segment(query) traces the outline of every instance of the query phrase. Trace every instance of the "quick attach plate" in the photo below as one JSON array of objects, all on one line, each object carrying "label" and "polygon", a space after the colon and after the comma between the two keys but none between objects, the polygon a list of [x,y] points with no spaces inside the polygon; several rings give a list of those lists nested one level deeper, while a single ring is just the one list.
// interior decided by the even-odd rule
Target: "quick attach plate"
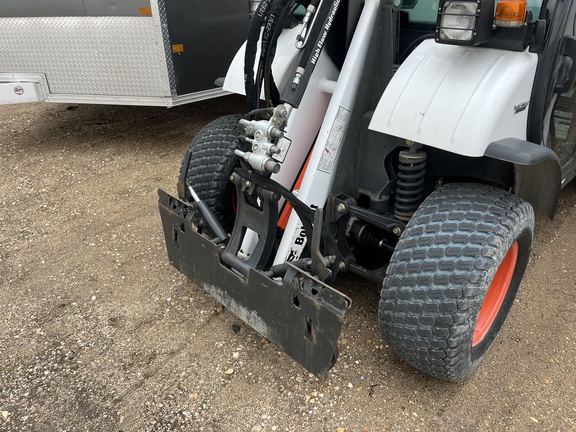
[{"label": "quick attach plate", "polygon": [[320,379],[326,379],[329,370],[335,363],[338,353],[337,343],[345,314],[352,304],[350,298],[313,277],[308,273],[290,265],[282,280],[274,280],[266,276],[262,271],[250,269],[246,278],[231,270],[221,262],[220,255],[223,247],[211,241],[198,233],[192,221],[195,211],[194,207],[171,196],[159,188],[159,204],[169,259],[172,265],[216,299],[259,333],[277,345],[291,357]]}]

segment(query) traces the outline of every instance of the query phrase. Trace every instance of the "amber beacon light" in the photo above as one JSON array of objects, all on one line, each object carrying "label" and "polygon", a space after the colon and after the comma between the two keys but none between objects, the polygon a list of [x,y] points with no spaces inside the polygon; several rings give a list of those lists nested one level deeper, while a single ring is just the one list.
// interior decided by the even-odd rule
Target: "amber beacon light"
[{"label": "amber beacon light", "polygon": [[527,1],[525,0],[505,0],[498,3],[495,15],[495,24],[499,27],[520,28],[524,23],[526,17]]}]

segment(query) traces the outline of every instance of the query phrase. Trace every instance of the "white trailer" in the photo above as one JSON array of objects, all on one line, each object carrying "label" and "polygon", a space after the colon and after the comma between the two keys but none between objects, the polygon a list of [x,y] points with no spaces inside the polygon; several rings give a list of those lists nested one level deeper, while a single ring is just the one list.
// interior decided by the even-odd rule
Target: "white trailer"
[{"label": "white trailer", "polygon": [[0,104],[47,101],[51,102],[162,106],[169,107],[223,95],[224,91],[215,82],[225,75],[232,58],[245,39],[249,24],[249,0],[1,0],[0,5]]}]

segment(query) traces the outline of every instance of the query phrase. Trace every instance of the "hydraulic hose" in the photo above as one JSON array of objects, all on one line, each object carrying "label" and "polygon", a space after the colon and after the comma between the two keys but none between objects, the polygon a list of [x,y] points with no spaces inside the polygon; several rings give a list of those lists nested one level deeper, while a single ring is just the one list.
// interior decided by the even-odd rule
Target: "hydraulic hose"
[{"label": "hydraulic hose", "polygon": [[270,7],[273,0],[262,0],[253,16],[247,39],[245,54],[244,70],[245,82],[245,90],[249,108],[249,111],[256,109],[258,104],[258,94],[256,93],[254,71],[254,65],[256,60],[257,44],[260,37],[261,28],[268,13]]},{"label": "hydraulic hose", "polygon": [[315,66],[327,40],[329,33],[334,22],[340,6],[343,0],[325,0],[320,3],[311,27],[308,29],[307,41],[301,51],[291,72],[292,82],[287,85],[284,89],[281,96],[281,101],[298,108]]},{"label": "hydraulic hose", "polygon": [[[260,94],[263,82],[266,82],[265,93],[267,102],[277,105],[280,101],[280,95],[272,76],[271,66],[275,53],[278,38],[284,26],[297,6],[309,4],[309,0],[262,0],[253,17],[249,32],[246,46],[244,70],[245,76],[245,87],[249,110],[251,111],[259,108]],[[261,40],[261,52],[258,61],[258,66],[254,75],[254,69],[259,40]]]}]

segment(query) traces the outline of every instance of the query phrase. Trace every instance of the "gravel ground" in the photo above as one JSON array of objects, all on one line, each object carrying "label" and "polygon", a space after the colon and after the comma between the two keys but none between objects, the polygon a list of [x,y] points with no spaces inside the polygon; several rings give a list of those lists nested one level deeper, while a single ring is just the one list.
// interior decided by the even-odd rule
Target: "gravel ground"
[{"label": "gravel ground", "polygon": [[353,298],[353,308],[347,316],[340,342],[341,355],[328,382],[318,381],[172,268],[167,260],[156,201],[158,186],[174,193],[179,164],[187,144],[202,126],[215,117],[244,110],[242,99],[229,97],[168,110],[160,108],[36,104],[0,107],[0,290],[0,430],[29,431],[200,431],[442,431],[447,430],[576,431],[575,372],[576,336],[576,268],[573,247],[576,243],[576,185],[565,187],[555,220],[539,217],[532,259],[515,305],[495,346],[473,376],[462,384],[444,383],[422,375],[398,359],[380,339],[376,319],[378,286],[353,276],[343,276],[335,286]]}]

